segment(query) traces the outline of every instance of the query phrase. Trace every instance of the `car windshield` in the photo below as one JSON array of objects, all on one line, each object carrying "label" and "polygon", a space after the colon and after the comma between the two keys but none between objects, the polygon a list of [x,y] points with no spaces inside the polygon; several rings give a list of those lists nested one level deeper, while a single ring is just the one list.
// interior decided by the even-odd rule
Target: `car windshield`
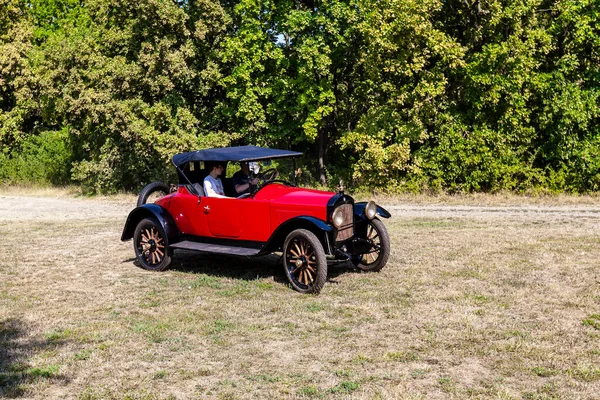
[{"label": "car windshield", "polygon": [[[294,161],[290,158],[260,161],[254,161],[248,162],[249,172],[249,176],[254,176],[261,177],[269,175],[273,175],[275,170],[277,173],[277,177],[272,177],[272,179],[286,181],[293,184],[294,182]],[[237,172],[241,170],[241,163],[237,162],[229,162],[224,177],[231,178]]]}]

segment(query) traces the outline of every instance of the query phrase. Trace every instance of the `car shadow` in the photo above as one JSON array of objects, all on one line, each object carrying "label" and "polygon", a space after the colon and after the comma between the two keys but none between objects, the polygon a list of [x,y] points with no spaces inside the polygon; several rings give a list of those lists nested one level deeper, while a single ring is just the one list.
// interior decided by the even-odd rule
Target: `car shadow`
[{"label": "car shadow", "polygon": [[43,379],[48,379],[52,381],[67,381],[67,378],[59,373],[59,366],[38,367],[34,368],[27,362],[35,354],[64,345],[64,341],[58,341],[51,339],[37,340],[28,338],[26,325],[19,319],[12,318],[10,319],[0,320],[0,398],[17,398],[26,396],[24,385]]},{"label": "car shadow", "polygon": [[[273,253],[267,255],[255,257],[238,257],[182,250],[177,250],[174,254],[169,269],[181,272],[196,274],[203,274],[220,277],[224,277],[249,281],[259,279],[271,278],[276,282],[284,284],[288,282],[282,265],[281,254]],[[334,283],[336,278],[342,275],[350,273],[361,273],[350,261],[344,263],[335,263],[328,265],[328,281]],[[136,261],[136,265],[141,268]]]},{"label": "car shadow", "polygon": [[238,257],[182,250],[177,250],[174,254],[169,269],[187,273],[202,274],[244,280],[253,280],[272,277],[277,281],[285,281],[285,275],[281,266],[280,255],[276,254],[272,254],[256,257]]}]

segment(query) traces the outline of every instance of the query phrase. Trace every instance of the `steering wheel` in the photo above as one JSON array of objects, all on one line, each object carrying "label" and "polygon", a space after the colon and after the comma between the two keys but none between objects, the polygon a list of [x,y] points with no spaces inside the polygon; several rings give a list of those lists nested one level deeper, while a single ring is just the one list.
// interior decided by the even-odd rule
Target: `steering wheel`
[{"label": "steering wheel", "polygon": [[266,181],[270,181],[276,179],[279,174],[276,168],[270,168],[256,175],[256,176],[259,180]]}]

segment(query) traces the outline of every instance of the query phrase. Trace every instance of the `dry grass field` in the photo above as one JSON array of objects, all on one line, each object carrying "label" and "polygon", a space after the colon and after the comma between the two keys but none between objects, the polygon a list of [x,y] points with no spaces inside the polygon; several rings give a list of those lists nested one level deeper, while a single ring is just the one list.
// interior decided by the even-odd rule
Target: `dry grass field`
[{"label": "dry grass field", "polygon": [[394,216],[386,222],[392,240],[392,253],[387,267],[378,274],[361,273],[347,265],[331,267],[327,284],[319,296],[300,295],[288,288],[278,255],[243,260],[176,251],[171,270],[158,274],[134,266],[132,244],[119,242],[126,216],[136,202],[133,196],[86,200],[67,193],[31,193],[4,189],[0,194],[0,398],[143,399],[397,399],[600,399],[600,201],[596,198],[563,198],[541,201],[519,198],[423,199],[386,199]]}]

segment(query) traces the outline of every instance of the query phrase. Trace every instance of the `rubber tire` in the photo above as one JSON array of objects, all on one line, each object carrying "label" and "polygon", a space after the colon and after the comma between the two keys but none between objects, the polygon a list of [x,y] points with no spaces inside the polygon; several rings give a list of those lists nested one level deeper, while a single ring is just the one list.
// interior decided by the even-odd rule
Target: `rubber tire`
[{"label": "rubber tire", "polygon": [[137,207],[144,205],[148,199],[153,193],[162,191],[166,195],[170,193],[170,189],[168,185],[162,182],[152,182],[144,187],[141,191],[137,201]]},{"label": "rubber tire", "polygon": [[380,240],[381,251],[378,258],[374,263],[366,265],[361,263],[359,257],[354,258],[352,261],[354,265],[363,271],[370,272],[377,272],[384,268],[389,258],[390,252],[390,240],[389,235],[385,226],[381,220],[376,218],[370,221],[369,220],[369,225],[372,225],[379,236]]},{"label": "rubber tire", "polygon": [[[284,242],[282,260],[285,273],[288,280],[293,288],[300,293],[307,293],[317,294],[320,292],[327,280],[327,262],[323,247],[321,243],[315,235],[315,234],[310,231],[303,229],[297,229],[288,234]],[[290,271],[287,267],[287,254],[289,250],[288,248],[292,242],[296,237],[303,237],[314,250],[317,269],[315,279],[312,285],[307,287],[300,286],[291,275]]]},{"label": "rubber tire", "polygon": [[[164,230],[159,222],[153,218],[146,218],[139,222],[135,230],[133,240],[134,252],[138,261],[142,268],[152,271],[163,271],[171,264],[171,255],[172,251],[169,249],[168,238],[166,235]],[[159,234],[163,238],[164,244],[164,256],[161,262],[158,264],[153,265],[148,263],[138,249],[139,244],[141,240],[141,234],[144,229],[147,229],[155,227]]]}]

